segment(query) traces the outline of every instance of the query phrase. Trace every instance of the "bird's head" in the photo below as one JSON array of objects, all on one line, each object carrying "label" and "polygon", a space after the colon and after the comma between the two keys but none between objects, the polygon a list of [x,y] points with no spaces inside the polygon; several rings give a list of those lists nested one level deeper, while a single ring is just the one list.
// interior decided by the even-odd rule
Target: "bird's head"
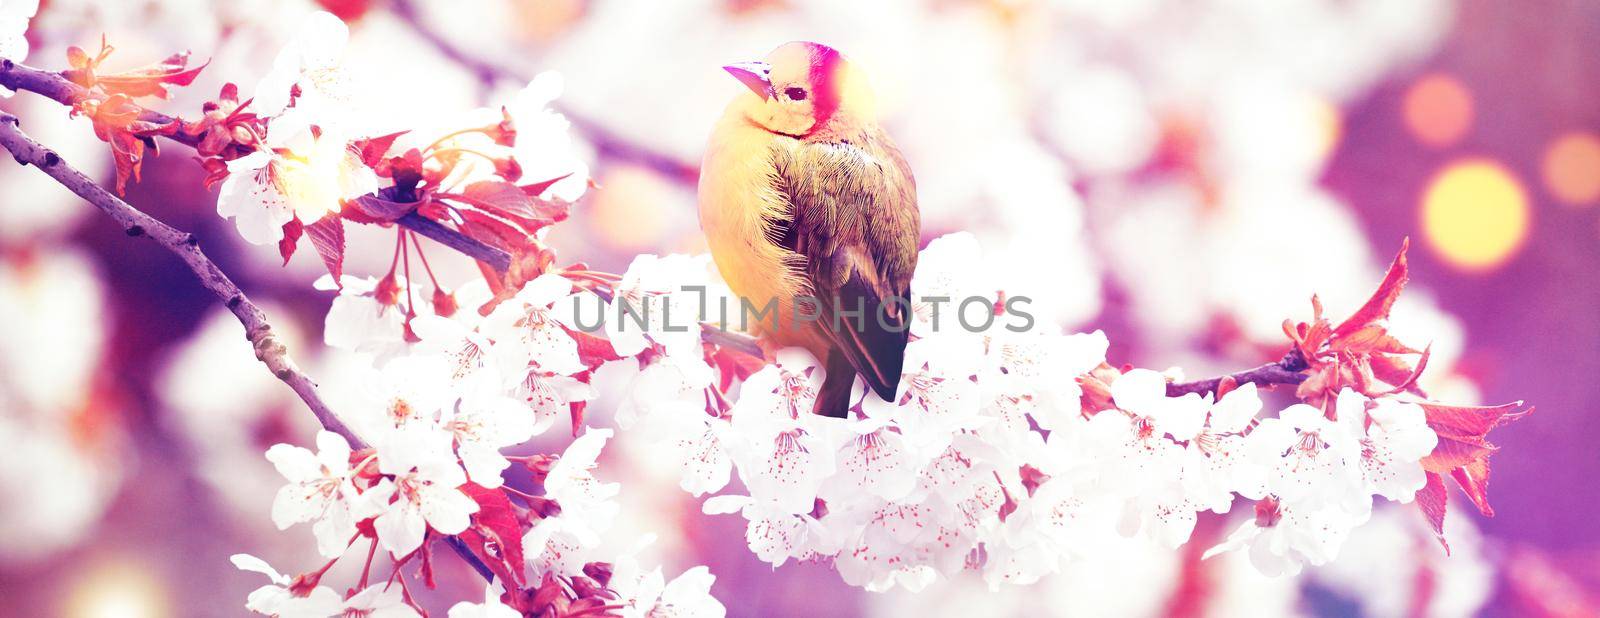
[{"label": "bird's head", "polygon": [[843,55],[828,46],[811,42],[791,42],[778,47],[762,61],[743,62],[723,67],[751,91],[736,99],[735,106],[751,121],[770,131],[797,137],[812,136],[824,131],[835,131],[874,122],[873,96],[863,76]]}]

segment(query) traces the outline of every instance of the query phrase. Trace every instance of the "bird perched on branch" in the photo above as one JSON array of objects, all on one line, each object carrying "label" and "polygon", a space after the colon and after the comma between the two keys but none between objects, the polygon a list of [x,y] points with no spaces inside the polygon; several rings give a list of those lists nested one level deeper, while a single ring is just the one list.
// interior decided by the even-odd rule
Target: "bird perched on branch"
[{"label": "bird perched on branch", "polygon": [[[716,264],[730,288],[748,304],[755,329],[770,346],[802,346],[825,363],[825,378],[813,411],[827,416],[846,417],[857,373],[879,398],[893,400],[900,380],[911,315],[909,285],[917,258],[919,215],[911,169],[876,120],[873,95],[861,72],[836,50],[818,43],[794,42],[778,47],[764,61],[733,64],[723,68],[749,88],[729,105],[714,130],[702,164],[698,189],[700,220]],[[774,305],[777,316],[763,317],[761,310]]]}]

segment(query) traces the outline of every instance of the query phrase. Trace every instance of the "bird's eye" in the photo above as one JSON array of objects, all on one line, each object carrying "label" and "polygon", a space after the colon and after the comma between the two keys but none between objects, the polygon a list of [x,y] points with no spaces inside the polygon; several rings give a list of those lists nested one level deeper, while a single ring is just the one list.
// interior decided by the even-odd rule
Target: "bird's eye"
[{"label": "bird's eye", "polygon": [[786,97],[795,101],[804,101],[807,97],[807,92],[803,88],[795,87],[791,87],[784,90],[784,92]]}]

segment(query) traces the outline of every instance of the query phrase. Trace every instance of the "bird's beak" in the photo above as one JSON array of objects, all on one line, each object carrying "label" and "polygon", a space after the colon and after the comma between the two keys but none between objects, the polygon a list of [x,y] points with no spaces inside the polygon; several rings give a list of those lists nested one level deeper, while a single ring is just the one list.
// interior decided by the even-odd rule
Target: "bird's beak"
[{"label": "bird's beak", "polygon": [[725,70],[764,100],[768,99],[772,94],[772,88],[769,80],[770,66],[764,62],[742,62],[728,65],[723,67]]}]

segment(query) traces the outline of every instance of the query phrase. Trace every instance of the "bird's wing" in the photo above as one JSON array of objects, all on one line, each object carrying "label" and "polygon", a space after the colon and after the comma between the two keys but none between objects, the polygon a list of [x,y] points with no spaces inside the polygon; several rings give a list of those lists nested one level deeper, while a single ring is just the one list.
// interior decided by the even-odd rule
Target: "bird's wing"
[{"label": "bird's wing", "polygon": [[[880,132],[856,143],[797,143],[774,149],[773,186],[788,199],[789,213],[769,223],[770,240],[797,254],[793,266],[811,286],[811,294],[820,301],[822,318],[818,325],[881,398],[893,399],[900,379],[910,317],[909,285],[917,257],[919,221],[914,182],[908,165]],[[858,307],[863,318],[854,318]]]}]

